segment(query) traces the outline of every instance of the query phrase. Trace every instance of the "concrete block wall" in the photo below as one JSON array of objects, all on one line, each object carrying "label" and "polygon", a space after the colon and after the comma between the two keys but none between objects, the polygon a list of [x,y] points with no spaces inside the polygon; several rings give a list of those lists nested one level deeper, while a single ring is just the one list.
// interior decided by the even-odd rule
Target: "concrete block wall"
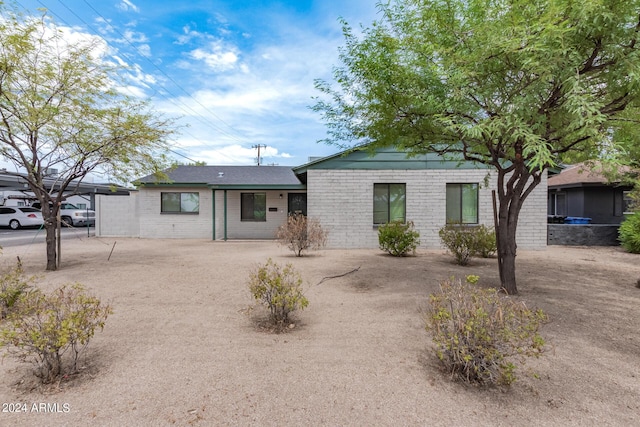
[{"label": "concrete block wall", "polygon": [[[373,225],[373,187],[375,183],[406,183],[406,216],[408,221],[413,221],[416,228],[421,233],[421,248],[441,248],[438,231],[446,223],[446,183],[480,183],[479,198],[479,222],[493,227],[493,215],[491,190],[497,188],[494,172],[488,188],[482,186],[489,170],[452,169],[454,170],[309,170],[307,182],[308,200],[308,216],[318,218],[323,227],[329,230],[328,246],[336,248],[374,248],[378,246],[377,229]],[[546,247],[546,176],[542,182],[534,191],[525,202],[520,218],[517,237],[518,247],[528,249],[540,249]]]},{"label": "concrete block wall", "polygon": [[518,248],[527,249],[533,249],[537,250],[546,248],[547,244],[547,173],[545,172],[540,183],[527,198],[524,203],[519,218],[517,233],[517,242]]},{"label": "concrete block wall", "polygon": [[586,225],[562,224],[548,224],[548,245],[555,245],[604,246],[619,246],[618,233],[619,225],[613,224],[590,224]]},{"label": "concrete block wall", "polygon": [[133,192],[127,196],[103,195],[96,195],[95,201],[96,219],[96,223],[95,230],[96,236],[111,237],[135,237],[139,236],[139,220],[137,212],[137,192]]}]

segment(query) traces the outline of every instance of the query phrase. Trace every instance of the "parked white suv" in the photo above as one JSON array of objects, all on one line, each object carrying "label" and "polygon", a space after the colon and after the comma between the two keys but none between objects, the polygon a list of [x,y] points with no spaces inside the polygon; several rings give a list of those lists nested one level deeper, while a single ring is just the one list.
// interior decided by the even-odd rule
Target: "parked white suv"
[{"label": "parked white suv", "polygon": [[[60,208],[60,215],[63,225],[72,226],[80,226],[95,225],[95,211],[86,209],[81,209],[70,203],[61,203]],[[33,208],[41,209],[40,203],[35,201],[32,205]]]}]

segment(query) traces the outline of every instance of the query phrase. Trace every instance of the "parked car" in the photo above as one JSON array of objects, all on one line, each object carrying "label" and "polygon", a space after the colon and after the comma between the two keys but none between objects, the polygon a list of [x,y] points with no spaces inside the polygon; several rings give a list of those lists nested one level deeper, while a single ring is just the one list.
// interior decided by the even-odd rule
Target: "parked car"
[{"label": "parked car", "polygon": [[43,217],[41,211],[32,207],[0,207],[0,226],[7,226],[12,229],[16,230],[22,227],[41,227],[44,223]]},{"label": "parked car", "polygon": [[[60,215],[63,225],[72,226],[78,226],[95,225],[95,211],[87,209],[81,209],[70,203],[61,203],[60,208]],[[40,207],[40,202],[33,202],[32,207],[39,209]]]}]

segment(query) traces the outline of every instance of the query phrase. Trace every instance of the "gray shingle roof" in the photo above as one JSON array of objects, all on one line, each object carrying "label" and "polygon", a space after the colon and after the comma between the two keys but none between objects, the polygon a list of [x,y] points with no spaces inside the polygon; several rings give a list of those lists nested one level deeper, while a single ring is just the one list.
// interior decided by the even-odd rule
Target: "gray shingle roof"
[{"label": "gray shingle roof", "polygon": [[[180,183],[214,185],[218,186],[231,185],[300,185],[301,183],[294,173],[291,167],[283,166],[188,166],[182,165],[165,172],[169,178],[169,183],[176,184]],[[158,182],[153,175],[149,175],[138,180],[139,183],[168,183],[165,180]]]}]

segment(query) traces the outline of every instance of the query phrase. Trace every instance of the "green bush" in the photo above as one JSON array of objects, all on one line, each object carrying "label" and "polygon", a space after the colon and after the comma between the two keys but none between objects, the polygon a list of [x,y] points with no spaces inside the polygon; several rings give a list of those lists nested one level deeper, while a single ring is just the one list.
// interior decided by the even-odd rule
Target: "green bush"
[{"label": "green bush", "polygon": [[474,254],[475,248],[475,237],[472,232],[472,227],[465,226],[457,223],[449,223],[439,230],[439,235],[443,244],[455,258],[458,265],[467,265],[470,257]]},{"label": "green bush", "polygon": [[527,308],[524,304],[499,293],[496,289],[484,289],[472,284],[452,279],[441,283],[439,292],[431,295],[426,317],[426,329],[431,333],[437,356],[449,373],[465,382],[486,385],[509,385],[515,381],[518,364],[523,365],[526,357],[538,357],[543,353],[544,341],[538,332],[541,325],[548,318],[541,310],[533,311]]},{"label": "green bush", "polygon": [[270,319],[272,324],[280,328],[289,324],[289,315],[296,310],[301,310],[307,307],[309,303],[307,299],[302,292],[302,280],[300,276],[293,268],[291,264],[282,267],[269,258],[266,264],[261,266],[251,273],[249,281],[249,289],[255,300],[265,305],[270,310]]},{"label": "green bush", "polygon": [[626,217],[619,227],[619,239],[624,249],[631,253],[640,253],[640,212],[637,212]]},{"label": "green bush", "polygon": [[455,258],[458,265],[467,265],[471,256],[480,256],[486,258],[494,254],[497,250],[496,239],[496,235],[494,230],[484,225],[466,225],[458,223],[449,223],[439,230],[439,235],[443,244]]},{"label": "green bush", "polygon": [[497,250],[496,234],[494,229],[491,227],[486,227],[483,223],[481,225],[474,227],[472,232],[474,236],[473,256],[479,256],[485,258],[492,256]]},{"label": "green bush", "polygon": [[68,351],[71,356],[70,373],[77,372],[77,358],[86,348],[96,329],[102,329],[108,316],[112,311],[109,306],[102,305],[96,297],[90,296],[80,284],[62,286],[48,295],[35,289],[21,295],[14,310],[0,326],[0,346],[5,348],[7,352],[22,361],[35,363],[37,375],[43,383],[49,383],[67,372],[63,357]]},{"label": "green bush", "polygon": [[414,228],[413,222],[404,223],[400,221],[395,221],[382,225],[378,229],[379,248],[394,256],[404,256],[410,252],[414,254],[416,249],[420,243],[419,239],[420,235]]},{"label": "green bush", "polygon": [[8,271],[0,275],[0,320],[4,319],[13,310],[21,295],[29,290],[34,277],[25,278],[21,262],[19,258],[18,259],[16,265]]}]

